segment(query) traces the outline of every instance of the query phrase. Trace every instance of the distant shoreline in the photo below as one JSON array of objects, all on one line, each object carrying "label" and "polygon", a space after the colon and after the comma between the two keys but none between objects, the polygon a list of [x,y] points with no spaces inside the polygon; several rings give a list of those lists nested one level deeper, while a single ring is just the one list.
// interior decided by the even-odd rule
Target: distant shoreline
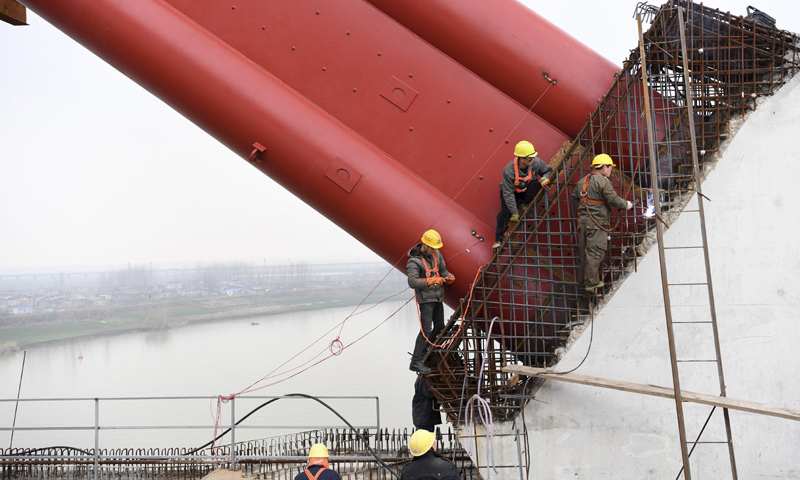
[{"label": "distant shoreline", "polygon": [[[211,314],[196,315],[190,320],[178,323],[171,323],[164,327],[143,327],[135,328],[117,329],[86,334],[70,336],[66,336],[55,339],[32,342],[18,346],[18,349],[23,349],[51,345],[66,342],[71,340],[97,338],[108,337],[131,333],[154,332],[162,330],[180,328],[188,325],[218,322],[241,319],[252,318],[269,315],[273,315],[295,311],[301,311],[301,309],[292,309],[291,307],[275,309],[265,307],[260,309],[255,309],[251,312],[232,315],[222,312]],[[329,307],[321,305],[313,309],[324,309]]]},{"label": "distant shoreline", "polygon": [[[408,300],[402,291],[381,290],[370,293],[370,288],[333,288],[320,292],[288,292],[284,295],[271,297],[267,302],[264,295],[253,295],[192,302],[164,306],[157,303],[142,305],[128,310],[123,318],[73,320],[0,328],[0,356],[28,348],[36,348],[77,339],[95,338],[128,333],[156,331],[196,324],[255,318],[292,312],[354,306],[362,302],[366,305],[386,301]],[[185,313],[190,307],[207,312]]]}]

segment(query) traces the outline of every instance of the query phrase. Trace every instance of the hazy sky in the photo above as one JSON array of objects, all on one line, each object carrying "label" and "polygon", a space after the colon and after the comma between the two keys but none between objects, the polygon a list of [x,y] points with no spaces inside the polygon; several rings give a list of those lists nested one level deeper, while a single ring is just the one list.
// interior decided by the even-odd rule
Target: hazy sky
[{"label": "hazy sky", "polygon": [[[117,268],[130,264],[190,264],[219,261],[316,262],[380,261],[374,253],[133,82],[29,11],[27,27],[0,26],[0,272],[82,266]],[[527,0],[523,3],[619,65],[637,45],[637,27],[632,15],[637,2],[632,0],[588,1]],[[800,8],[795,0],[722,0],[705,4],[742,16],[750,4],[776,18],[778,27],[800,33]]]}]

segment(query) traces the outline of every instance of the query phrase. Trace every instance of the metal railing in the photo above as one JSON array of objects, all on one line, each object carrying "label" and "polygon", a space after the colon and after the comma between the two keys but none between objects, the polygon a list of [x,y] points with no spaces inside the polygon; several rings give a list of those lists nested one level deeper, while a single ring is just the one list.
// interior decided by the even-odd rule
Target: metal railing
[{"label": "metal railing", "polygon": [[[376,397],[312,397],[298,394],[283,396],[236,396],[222,403],[217,397],[151,397],[0,399],[0,404],[48,404],[46,410],[58,412],[63,421],[56,425],[37,425],[41,416],[31,420],[31,424],[0,427],[0,432],[10,432],[12,442],[14,433],[35,432],[38,439],[60,434],[70,434],[78,442],[88,434],[93,438],[92,445],[30,447],[22,448],[10,446],[0,456],[1,478],[19,478],[12,474],[36,465],[45,465],[76,468],[87,467],[93,472],[87,478],[101,478],[103,469],[107,467],[157,465],[163,468],[192,465],[191,472],[224,465],[233,471],[245,464],[289,463],[304,464],[307,460],[308,449],[315,443],[327,443],[334,463],[358,463],[382,461],[381,456],[390,454],[385,445],[397,449],[392,458],[396,461],[403,452],[396,440],[398,434],[380,430],[380,400]],[[333,411],[343,421],[335,425],[290,425],[284,422],[265,424],[256,417],[248,418],[263,407],[278,400],[301,401],[315,400]],[[218,404],[218,422],[181,423],[182,417],[177,413],[167,413],[171,421],[149,424],[145,411],[169,410],[168,403],[185,412],[190,404],[199,400]],[[352,425],[325,402],[346,401],[351,409],[355,402],[374,403],[374,419],[368,425]],[[210,441],[196,448],[158,448],[153,446],[156,438],[170,445],[169,436],[177,431],[199,431],[205,432]],[[109,448],[108,435],[147,431],[140,448],[132,444],[119,448]],[[277,430],[303,433],[237,441],[237,438]],[[134,421],[128,412],[132,410],[143,414]],[[115,411],[114,406],[122,403],[130,408]],[[361,417],[370,410],[361,406],[358,410]],[[120,416],[131,423],[119,424]],[[246,410],[237,414],[237,404]],[[171,444],[186,442],[186,437]]]}]

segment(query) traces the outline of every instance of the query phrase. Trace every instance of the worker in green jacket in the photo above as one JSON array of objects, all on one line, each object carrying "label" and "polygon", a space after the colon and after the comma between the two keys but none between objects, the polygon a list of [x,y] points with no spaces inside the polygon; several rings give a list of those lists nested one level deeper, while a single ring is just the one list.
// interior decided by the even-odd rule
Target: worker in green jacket
[{"label": "worker in green jacket", "polygon": [[578,278],[578,287],[590,293],[605,285],[599,274],[600,266],[604,259],[608,246],[610,227],[610,207],[629,210],[633,207],[633,203],[618,196],[609,178],[615,165],[608,154],[598,154],[592,161],[593,171],[578,182],[572,194],[573,200],[577,202],[578,216],[578,243],[580,258]]}]

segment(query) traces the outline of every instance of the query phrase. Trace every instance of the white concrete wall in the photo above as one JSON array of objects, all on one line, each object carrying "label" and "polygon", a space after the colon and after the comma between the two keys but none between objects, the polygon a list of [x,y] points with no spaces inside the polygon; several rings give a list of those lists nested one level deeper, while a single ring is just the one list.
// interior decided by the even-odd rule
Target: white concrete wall
[{"label": "white concrete wall", "polygon": [[[749,115],[704,184],[706,220],[723,363],[729,398],[800,409],[800,223],[800,76],[782,88],[772,99],[760,100],[757,110]],[[682,467],[674,401],[594,387],[547,381],[524,410],[530,449],[530,479],[675,479]],[[588,329],[565,355],[556,370],[565,371],[578,364],[589,349],[587,360],[575,373],[671,388],[672,384],[658,256],[655,247],[594,319],[593,339]],[[739,479],[800,479],[800,422],[730,410]],[[700,447],[692,464],[693,479],[731,478],[726,446]],[[698,227],[696,215],[684,213],[666,234],[665,244],[696,243]],[[683,252],[667,257],[670,281],[693,276],[690,271],[703,268],[702,257]],[[705,376],[682,374],[682,389],[719,393],[715,369]],[[495,441],[494,462],[499,465],[517,465],[517,446],[509,436]],[[701,311],[705,311],[705,288],[686,294],[674,287],[672,304],[682,304],[686,298]],[[713,342],[678,338],[678,349],[713,348]],[[501,469],[499,473],[483,471],[484,478],[520,478],[516,469]],[[710,407],[685,406],[687,421],[707,415]],[[485,445],[480,446],[480,465],[489,465]],[[511,433],[511,424],[496,424],[496,433]],[[720,455],[716,461],[702,462],[710,455]],[[686,308],[673,312],[673,318],[685,312]]]}]

